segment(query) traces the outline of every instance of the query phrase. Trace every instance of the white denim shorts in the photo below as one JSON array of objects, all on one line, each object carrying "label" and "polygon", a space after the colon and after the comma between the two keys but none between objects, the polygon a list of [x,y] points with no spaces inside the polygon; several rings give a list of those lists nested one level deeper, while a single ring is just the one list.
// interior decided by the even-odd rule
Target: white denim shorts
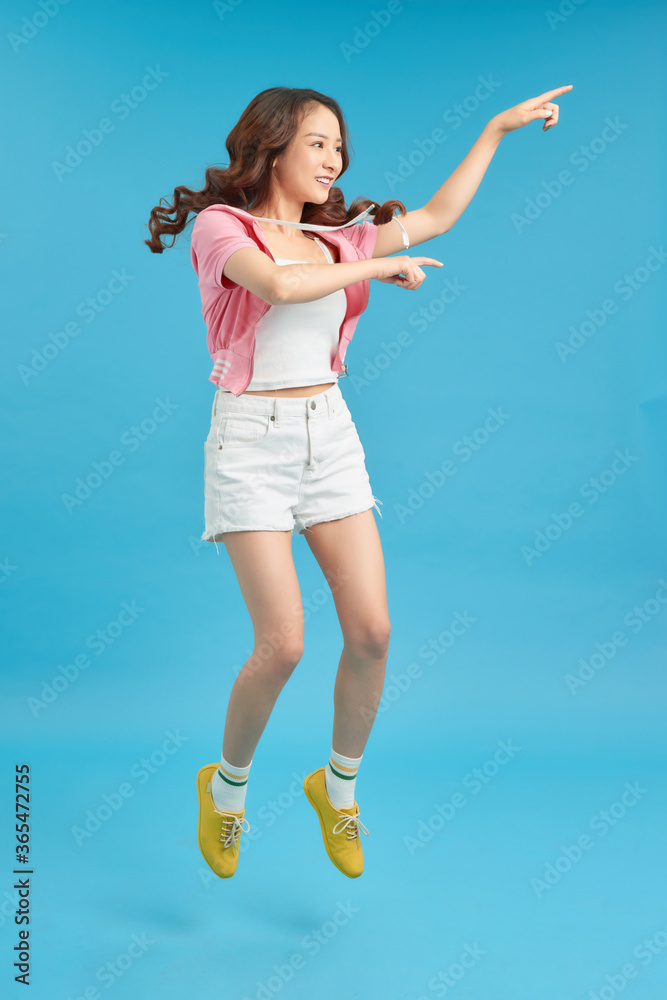
[{"label": "white denim shorts", "polygon": [[301,535],[316,523],[333,520],[375,508],[382,517],[377,504],[381,502],[373,494],[365,464],[365,453],[340,387],[336,384],[329,389],[307,397],[235,395],[217,389],[213,401],[210,430],[205,443],[205,528],[200,540],[217,542],[223,532],[249,530],[286,530]]}]

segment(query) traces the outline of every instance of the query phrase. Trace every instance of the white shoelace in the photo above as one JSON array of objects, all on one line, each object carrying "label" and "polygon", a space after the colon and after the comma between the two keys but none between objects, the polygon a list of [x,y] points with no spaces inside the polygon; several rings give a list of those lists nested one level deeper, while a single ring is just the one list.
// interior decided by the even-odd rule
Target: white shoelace
[{"label": "white shoelace", "polygon": [[[249,832],[250,826],[246,816],[241,820],[236,816],[229,814],[220,813],[220,810],[214,810],[225,817],[222,821],[221,826],[221,833],[219,839],[223,844],[224,848],[234,846],[240,836],[241,831],[245,829],[245,832]],[[246,828],[243,827],[243,823],[249,824]],[[224,829],[228,826],[230,827],[229,832]]]},{"label": "white shoelace", "polygon": [[339,814],[340,818],[333,828],[331,833],[335,834],[339,833],[346,829],[348,839],[353,839],[357,838],[359,834],[359,830],[366,835],[369,835],[369,832],[360,819],[358,815]]}]

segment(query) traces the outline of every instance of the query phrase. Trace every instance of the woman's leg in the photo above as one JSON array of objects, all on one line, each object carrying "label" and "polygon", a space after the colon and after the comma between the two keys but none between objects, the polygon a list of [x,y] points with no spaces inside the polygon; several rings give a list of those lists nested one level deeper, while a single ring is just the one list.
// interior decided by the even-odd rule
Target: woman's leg
[{"label": "woman's leg", "polygon": [[279,694],[303,654],[303,610],[301,594],[292,555],[291,533],[287,531],[258,531],[225,532],[222,536],[253,624],[255,648],[234,683],[228,704],[223,741],[223,755],[226,761],[240,768],[249,764]]},{"label": "woman's leg", "polygon": [[334,690],[334,719],[332,745],[335,751],[351,758],[361,757],[373,724],[383,688],[390,632],[383,553],[373,510],[336,520],[317,524],[304,533],[311,549],[331,587],[344,639]]}]

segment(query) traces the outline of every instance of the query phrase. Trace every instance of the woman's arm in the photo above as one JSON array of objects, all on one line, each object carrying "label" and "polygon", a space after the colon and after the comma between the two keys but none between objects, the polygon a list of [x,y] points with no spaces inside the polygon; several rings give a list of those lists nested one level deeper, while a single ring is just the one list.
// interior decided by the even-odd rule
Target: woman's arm
[{"label": "woman's arm", "polygon": [[499,128],[494,119],[490,119],[466,156],[431,198],[424,207],[433,220],[438,232],[442,234],[450,229],[462,214],[474,196],[504,134]]},{"label": "woman's arm", "polygon": [[[466,156],[453,172],[423,207],[406,213],[401,220],[407,231],[411,247],[427,241],[448,231],[462,214],[474,195],[503,135],[492,118],[486,126]],[[373,255],[386,256],[404,248],[399,227],[388,225],[380,226]]]},{"label": "woman's arm", "polygon": [[[501,139],[509,132],[537,119],[551,119],[542,131],[554,126],[558,120],[558,105],[552,103],[551,99],[573,88],[571,84],[548,92],[523,102],[497,115],[489,121],[465,158],[422,208],[407,213],[400,218],[409,236],[411,247],[447,232],[463,213],[475,194]],[[383,257],[404,249],[399,227],[388,223],[379,227],[374,252],[374,257]]]},{"label": "woman's arm", "polygon": [[311,301],[362,280],[374,277],[378,270],[378,261],[367,259],[337,264],[325,263],[298,263],[287,265],[277,265],[265,251],[255,247],[243,247],[231,253],[223,269],[224,277],[244,287],[271,305]]},{"label": "woman's arm", "polygon": [[373,278],[411,290],[418,288],[425,276],[421,266],[442,266],[441,262],[433,258],[421,256],[400,256],[377,259],[373,258],[337,263],[298,263],[278,266],[264,251],[254,247],[242,247],[230,254],[223,268],[224,277],[246,288],[271,305],[307,302],[317,299],[360,281]]}]

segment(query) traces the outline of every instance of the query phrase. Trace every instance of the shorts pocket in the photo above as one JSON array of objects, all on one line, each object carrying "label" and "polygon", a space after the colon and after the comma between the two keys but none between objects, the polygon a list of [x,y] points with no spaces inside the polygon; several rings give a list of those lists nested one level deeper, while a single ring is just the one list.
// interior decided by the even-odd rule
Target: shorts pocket
[{"label": "shorts pocket", "polygon": [[223,449],[245,446],[259,443],[266,437],[269,432],[272,422],[270,414],[247,413],[229,416],[223,415],[218,428],[218,446]]}]

